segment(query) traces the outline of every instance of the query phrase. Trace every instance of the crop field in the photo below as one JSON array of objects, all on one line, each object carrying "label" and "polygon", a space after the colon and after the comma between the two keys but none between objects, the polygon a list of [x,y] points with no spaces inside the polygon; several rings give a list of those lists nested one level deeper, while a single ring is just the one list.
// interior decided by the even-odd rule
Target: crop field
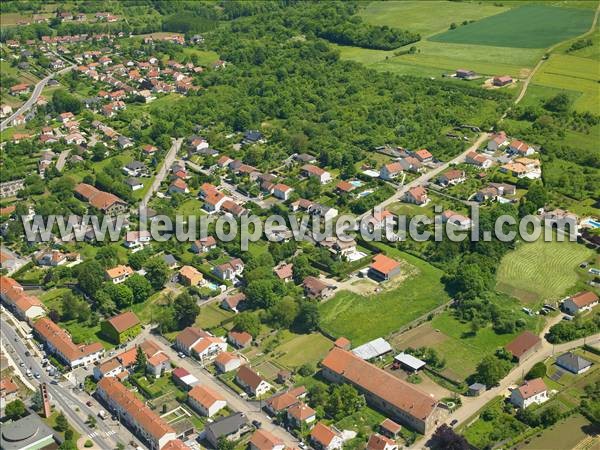
[{"label": "crop field", "polygon": [[522,6],[463,26],[459,26],[453,30],[448,30],[429,39],[437,42],[471,44],[523,48],[547,48],[559,42],[583,33],[589,29],[593,18],[593,10],[581,8],[560,8],[536,4]]},{"label": "crop field", "polygon": [[[596,433],[600,433],[600,426],[591,424],[585,417],[580,414],[574,414],[560,421],[551,428],[543,431],[540,435],[537,435],[526,444],[519,449],[522,450],[536,450],[548,448],[572,448],[591,449],[596,448],[594,442],[595,438],[591,437],[592,429]],[[581,443],[581,447],[576,446]],[[584,446],[585,442],[589,446]]]},{"label": "crop field", "polygon": [[367,297],[348,291],[339,292],[336,296],[320,305],[321,315],[321,327],[329,333],[335,336],[344,336],[352,340],[355,346],[375,338],[388,335],[408,323],[447,301],[448,297],[441,282],[442,271],[415,257],[392,248],[385,246],[385,250],[387,255],[401,262],[401,272],[412,274],[396,287]]},{"label": "crop field", "polygon": [[580,263],[593,257],[594,252],[579,244],[571,242],[544,242],[543,238],[531,243],[523,243],[515,250],[505,255],[500,264],[497,275],[497,289],[515,297],[524,302],[533,303],[553,299],[560,299],[578,280],[577,268]]},{"label": "crop field", "polygon": [[582,94],[576,98],[573,107],[580,112],[589,111],[596,114],[600,114],[600,91],[598,83],[600,82],[600,67],[597,60],[575,56],[560,54],[553,54],[541,67],[534,77],[534,83],[544,86],[560,89],[580,92]]},{"label": "crop field", "polygon": [[476,20],[506,11],[507,7],[495,5],[491,2],[487,4],[479,2],[417,1],[389,1],[387,2],[372,2],[360,12],[360,16],[368,23],[413,31],[425,36],[448,29],[452,22],[460,23],[465,20]]}]

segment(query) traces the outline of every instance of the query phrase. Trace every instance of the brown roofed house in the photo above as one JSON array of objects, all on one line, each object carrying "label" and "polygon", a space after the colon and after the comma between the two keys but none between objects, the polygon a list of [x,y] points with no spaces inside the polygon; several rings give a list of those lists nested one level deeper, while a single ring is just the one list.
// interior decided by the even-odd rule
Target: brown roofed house
[{"label": "brown roofed house", "polygon": [[537,335],[529,331],[524,331],[504,347],[508,352],[512,354],[515,359],[520,363],[526,359],[541,347],[542,341]]}]

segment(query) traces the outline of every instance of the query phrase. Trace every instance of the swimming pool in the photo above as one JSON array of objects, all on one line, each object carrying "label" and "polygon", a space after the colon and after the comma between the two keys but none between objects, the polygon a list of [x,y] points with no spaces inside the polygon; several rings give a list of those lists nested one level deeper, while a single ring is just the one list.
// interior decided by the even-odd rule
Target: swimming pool
[{"label": "swimming pool", "polygon": [[373,193],[373,190],[366,190],[362,192],[361,192],[356,196],[360,198],[363,197],[364,197]]},{"label": "swimming pool", "polygon": [[205,286],[212,290],[220,290],[219,285],[216,284],[212,282],[207,281]]},{"label": "swimming pool", "polygon": [[353,180],[348,182],[350,183],[350,184],[357,188],[362,186],[363,184],[363,182],[359,180]]},{"label": "swimming pool", "polygon": [[600,222],[593,220],[589,219],[588,222],[592,227],[596,228],[600,228]]}]

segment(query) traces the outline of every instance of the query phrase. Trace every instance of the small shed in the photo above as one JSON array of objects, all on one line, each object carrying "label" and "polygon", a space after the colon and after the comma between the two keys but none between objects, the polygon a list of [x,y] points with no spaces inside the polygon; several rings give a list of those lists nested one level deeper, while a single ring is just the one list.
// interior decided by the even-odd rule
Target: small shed
[{"label": "small shed", "polygon": [[469,386],[468,393],[469,396],[478,396],[482,393],[486,391],[487,388],[485,384],[479,383],[473,383],[473,384]]},{"label": "small shed", "polygon": [[416,372],[425,366],[426,362],[419,359],[409,354],[405,353],[399,353],[394,359],[394,364],[408,371]]}]

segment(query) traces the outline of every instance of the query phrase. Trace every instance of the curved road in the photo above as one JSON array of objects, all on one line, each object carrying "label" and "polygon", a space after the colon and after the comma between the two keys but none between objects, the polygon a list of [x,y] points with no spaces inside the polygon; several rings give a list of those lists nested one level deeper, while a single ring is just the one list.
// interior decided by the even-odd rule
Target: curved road
[{"label": "curved road", "polygon": [[30,109],[36,102],[49,80],[53,79],[56,76],[63,73],[68,71],[75,67],[75,65],[70,65],[59,71],[52,73],[41,80],[35,85],[33,92],[30,98],[10,116],[2,121],[0,124],[0,131],[4,131],[5,129],[9,127],[12,120],[19,115],[24,113]]}]

